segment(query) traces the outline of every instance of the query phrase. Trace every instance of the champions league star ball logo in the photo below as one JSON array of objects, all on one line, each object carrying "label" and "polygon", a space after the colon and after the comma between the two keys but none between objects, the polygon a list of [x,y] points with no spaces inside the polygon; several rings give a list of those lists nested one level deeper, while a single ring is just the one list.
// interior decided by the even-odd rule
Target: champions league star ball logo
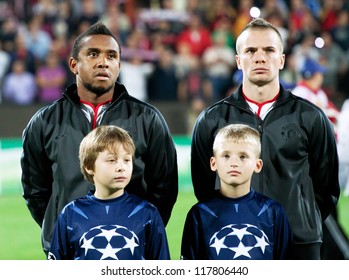
[{"label": "champions league star ball logo", "polygon": [[92,228],[81,237],[79,243],[81,247],[85,250],[85,256],[89,259],[88,255],[91,254],[91,259],[111,259],[118,260],[121,256],[121,259],[132,259],[134,252],[135,248],[139,246],[139,242],[138,238],[135,233],[131,231],[125,227],[118,225],[101,225],[96,227]]},{"label": "champions league star ball logo", "polygon": [[214,248],[218,257],[221,253],[221,257],[228,259],[235,259],[239,257],[244,257],[248,259],[252,258],[253,252],[255,250],[259,250],[259,255],[264,254],[266,246],[270,246],[268,238],[265,233],[254,225],[246,224],[231,224],[224,227],[213,235],[209,243],[210,247]]}]

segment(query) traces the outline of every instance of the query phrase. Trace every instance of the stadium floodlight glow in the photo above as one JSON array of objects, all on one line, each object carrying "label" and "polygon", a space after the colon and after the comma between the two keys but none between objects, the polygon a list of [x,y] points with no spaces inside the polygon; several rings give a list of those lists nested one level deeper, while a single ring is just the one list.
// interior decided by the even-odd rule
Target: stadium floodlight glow
[{"label": "stadium floodlight glow", "polygon": [[252,7],[250,10],[250,16],[253,18],[257,18],[259,17],[261,13],[259,8],[255,7]]},{"label": "stadium floodlight glow", "polygon": [[315,46],[318,48],[323,48],[325,43],[323,39],[324,38],[318,37],[317,37],[314,42]]}]

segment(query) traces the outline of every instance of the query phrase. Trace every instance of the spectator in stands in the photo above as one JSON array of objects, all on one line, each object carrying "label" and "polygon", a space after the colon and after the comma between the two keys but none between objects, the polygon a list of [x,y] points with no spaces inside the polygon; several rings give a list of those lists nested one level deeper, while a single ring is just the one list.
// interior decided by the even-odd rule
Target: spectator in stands
[{"label": "spectator in stands", "polygon": [[212,29],[212,33],[211,40],[214,42],[217,37],[219,37],[223,36],[224,38],[225,46],[229,47],[232,49],[236,48],[235,47],[235,39],[232,32],[232,21],[228,16],[224,15],[220,17],[215,21],[215,24]]},{"label": "spectator in stands", "polygon": [[11,66],[14,61],[19,60],[20,60],[24,61],[26,69],[30,72],[35,75],[37,67],[37,64],[36,59],[34,55],[30,49],[28,49],[26,43],[25,38],[25,34],[21,32],[18,32],[15,38],[14,44],[14,48],[9,52],[11,59]]},{"label": "spectator in stands", "polygon": [[131,57],[127,60],[121,60],[122,66],[122,70],[119,77],[122,84],[124,84],[130,94],[140,100],[144,101],[148,101],[148,96],[147,87],[148,79],[153,71],[154,67],[152,63],[145,61],[137,51],[135,50],[134,54],[129,56]]},{"label": "spectator in stands", "polygon": [[37,63],[44,61],[50,49],[51,43],[52,43],[52,39],[49,33],[43,29],[43,25],[42,20],[40,16],[34,16],[28,24],[27,28],[24,32],[24,37],[26,44],[27,49],[33,54],[36,59]]},{"label": "spectator in stands", "polygon": [[9,16],[9,17],[4,18],[2,22],[1,21],[0,36],[0,41],[2,42],[2,46],[3,50],[7,52],[11,52],[13,50],[15,38],[18,32],[19,24],[17,18],[13,16]]},{"label": "spectator in stands", "polygon": [[54,101],[62,97],[62,94],[66,80],[67,75],[66,70],[61,64],[60,59],[58,55],[55,51],[50,51],[47,56],[44,63],[38,67],[36,74],[36,78],[38,89],[37,101],[43,103],[49,103]]},{"label": "spectator in stands", "polygon": [[232,30],[234,38],[237,38],[239,34],[244,27],[252,18],[250,14],[250,11],[254,4],[254,0],[238,0],[237,3],[237,10],[236,15],[234,18],[233,27],[232,25]]},{"label": "spectator in stands", "polygon": [[326,68],[326,72],[322,86],[329,98],[334,102],[339,100],[338,92],[338,84],[340,79],[343,79],[348,68],[349,62],[345,59],[346,53],[337,43],[333,41],[331,34],[325,31],[320,34],[320,36],[324,41],[324,46],[321,48],[319,48],[319,51],[321,62]]},{"label": "spectator in stands", "polygon": [[149,100],[154,101],[178,101],[178,78],[176,75],[176,70],[174,62],[174,54],[172,50],[168,48],[159,49],[159,56],[158,61],[155,62],[155,66],[153,72],[149,77],[148,86],[148,92]]},{"label": "spectator in stands", "polygon": [[0,103],[1,105],[2,89],[2,84],[4,76],[6,75],[9,69],[10,63],[10,55],[2,49],[2,43],[0,40]]},{"label": "spectator in stands", "polygon": [[[73,24],[73,28],[77,29],[81,22],[85,22],[89,25],[91,25],[99,20],[102,13],[102,10],[97,8],[102,4],[103,5],[105,10],[105,7],[107,7],[102,3],[106,1],[88,0],[84,0],[80,1],[73,1],[73,12],[77,15],[73,17],[75,19]],[[103,11],[106,12],[106,10]]]},{"label": "spectator in stands", "polygon": [[37,86],[34,74],[28,71],[26,68],[25,62],[22,60],[17,60],[12,63],[11,70],[4,78],[3,87],[2,91],[3,95],[3,103],[10,103],[20,105],[29,105],[34,103],[36,98],[37,92]]},{"label": "spectator in stands", "polygon": [[317,61],[307,58],[305,61],[301,71],[302,79],[298,83],[294,89],[292,90],[293,94],[308,100],[322,109],[332,122],[335,125],[337,121],[338,114],[338,110],[333,103],[328,97],[326,93],[323,89],[324,74],[327,70],[324,66],[320,65]]},{"label": "spectator in stands", "polygon": [[347,52],[349,49],[349,11],[344,9],[339,11],[337,17],[337,24],[331,28],[329,32],[330,32],[333,38],[334,42],[336,42],[342,49],[342,50]]},{"label": "spectator in stands", "polygon": [[232,86],[232,76],[236,66],[235,55],[235,51],[231,48],[226,45],[226,37],[222,34],[221,34],[213,39],[213,44],[206,49],[203,54],[202,59],[203,64],[205,72],[211,83],[212,89],[212,97],[214,101],[218,101],[227,95],[229,90]]},{"label": "spectator in stands", "polygon": [[126,43],[126,39],[130,32],[131,32],[132,24],[130,19],[121,8],[118,0],[113,0],[111,1],[107,1],[107,5],[105,13],[102,14],[100,20],[111,30],[114,35],[115,36],[119,37],[122,44]]},{"label": "spectator in stands", "polygon": [[316,60],[319,60],[320,56],[318,48],[315,47],[315,39],[316,39],[315,35],[311,32],[308,33],[304,33],[302,38],[301,38],[300,42],[293,46],[291,50],[292,56],[293,54],[296,59],[296,68],[300,73],[303,66],[306,59],[309,58]]},{"label": "spectator in stands", "polygon": [[199,57],[201,57],[205,49],[212,44],[210,32],[209,28],[204,25],[201,16],[198,12],[192,12],[189,16],[189,20],[187,28],[186,28],[178,35],[178,39],[177,44],[181,44],[183,42],[187,42],[190,47],[191,53]]},{"label": "spectator in stands", "polygon": [[297,58],[294,53],[290,53],[287,57],[284,68],[280,71],[280,81],[284,81],[283,82],[288,85],[288,89],[293,89],[301,78],[301,75],[299,70],[297,67]]}]

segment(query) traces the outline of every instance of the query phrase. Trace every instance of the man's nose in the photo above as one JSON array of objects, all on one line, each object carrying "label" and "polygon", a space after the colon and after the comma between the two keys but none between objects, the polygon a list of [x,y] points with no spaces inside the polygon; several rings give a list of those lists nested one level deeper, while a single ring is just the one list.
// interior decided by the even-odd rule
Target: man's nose
[{"label": "man's nose", "polygon": [[101,67],[109,67],[109,62],[106,56],[102,56],[99,60],[98,62],[98,66]]},{"label": "man's nose", "polygon": [[264,63],[265,61],[265,54],[264,52],[259,50],[260,51],[256,51],[255,56],[255,63]]}]

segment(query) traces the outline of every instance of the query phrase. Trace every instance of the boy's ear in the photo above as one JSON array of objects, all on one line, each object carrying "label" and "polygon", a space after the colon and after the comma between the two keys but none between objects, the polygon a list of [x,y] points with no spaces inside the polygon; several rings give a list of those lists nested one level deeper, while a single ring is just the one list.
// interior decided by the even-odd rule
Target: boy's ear
[{"label": "boy's ear", "polygon": [[263,165],[263,163],[262,159],[258,159],[256,163],[255,172],[255,173],[259,173],[262,169]]},{"label": "boy's ear", "polygon": [[85,168],[85,171],[90,175],[94,175],[94,171],[91,169]]},{"label": "boy's ear", "polygon": [[216,170],[217,172],[216,162],[215,158],[212,156],[210,159],[210,164],[211,170],[215,172]]}]

